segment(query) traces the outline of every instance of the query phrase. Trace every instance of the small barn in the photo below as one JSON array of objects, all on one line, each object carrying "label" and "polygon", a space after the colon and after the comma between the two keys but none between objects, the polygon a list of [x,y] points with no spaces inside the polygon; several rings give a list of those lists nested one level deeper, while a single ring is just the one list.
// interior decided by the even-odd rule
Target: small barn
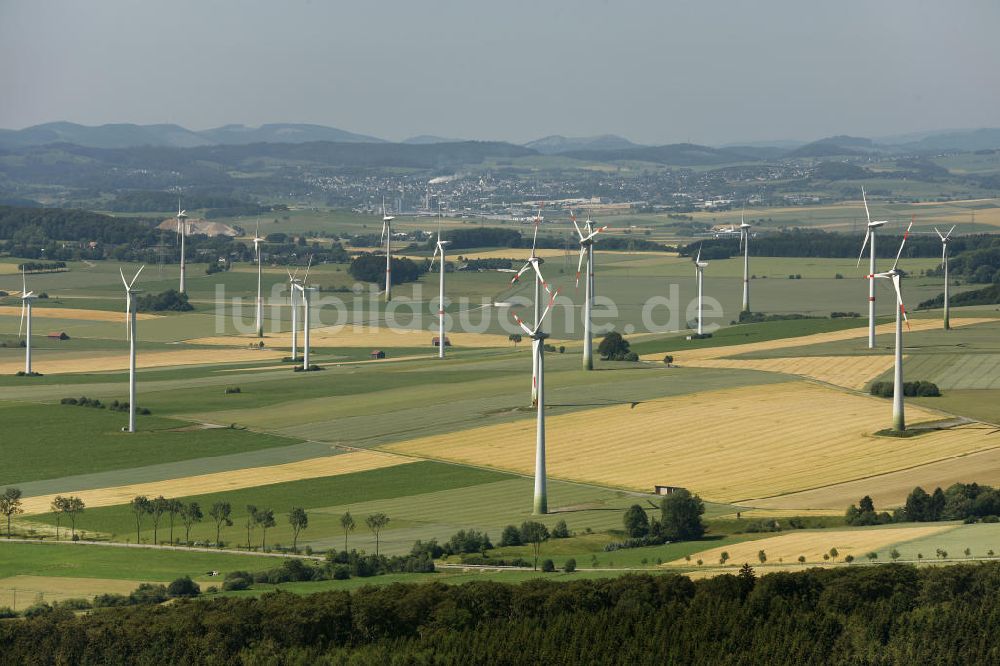
[{"label": "small barn", "polygon": [[380,350],[372,350],[370,356],[371,359],[374,360],[385,359],[386,355],[384,351]]},{"label": "small barn", "polygon": [[51,339],[62,340],[67,340],[71,338],[66,332],[60,331],[58,332],[51,332],[47,334],[47,338]]},{"label": "small barn", "polygon": [[678,491],[683,490],[683,488],[679,487],[664,485],[654,485],[654,493],[657,495],[670,495]]}]

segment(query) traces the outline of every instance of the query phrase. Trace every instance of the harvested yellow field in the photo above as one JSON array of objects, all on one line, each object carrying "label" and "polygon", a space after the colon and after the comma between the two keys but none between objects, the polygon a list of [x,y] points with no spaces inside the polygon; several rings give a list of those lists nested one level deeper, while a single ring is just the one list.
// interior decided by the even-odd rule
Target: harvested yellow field
[{"label": "harvested yellow field", "polygon": [[983,428],[983,436],[994,440],[994,448],[966,455],[962,455],[894,472],[766,499],[750,499],[748,503],[763,510],[808,509],[841,513],[848,506],[856,503],[862,496],[869,495],[880,510],[903,505],[908,494],[918,485],[930,492],[935,487],[946,488],[955,483],[977,483],[994,486],[1000,484],[1000,436],[992,433],[996,430],[991,426],[970,426]]},{"label": "harvested yellow field", "polygon": [[[681,365],[692,361],[728,357],[749,353],[847,340],[867,337],[868,327],[855,328],[796,337],[778,339],[738,345],[708,347],[701,349],[691,349],[673,352],[676,364]],[[938,319],[912,319],[910,323],[912,331],[937,330],[941,325]],[[950,320],[952,327],[964,326],[997,321],[992,318],[965,317]],[[889,334],[894,332],[895,323],[887,323],[876,327],[876,334]],[[641,359],[660,361],[664,352],[670,353],[670,349],[666,345],[663,351],[643,355]]]},{"label": "harvested yellow field", "polygon": [[[50,318],[89,321],[110,322],[120,322],[124,325],[125,317],[124,312],[117,312],[98,310],[67,308],[55,308],[33,307],[32,312],[32,318]],[[0,306],[0,316],[6,315],[20,317],[21,307],[17,306]],[[145,313],[137,313],[137,320],[159,319],[160,315]]]},{"label": "harvested yellow field", "polygon": [[[68,488],[58,494],[66,495],[70,493],[83,499],[88,508],[125,504],[138,495],[176,497],[182,497],[213,492],[220,492],[306,479],[334,476],[416,462],[408,458],[375,451],[354,451],[334,456],[327,456],[277,465],[251,468],[121,486],[78,491]],[[56,494],[27,497],[23,503],[25,514],[37,514],[49,512],[51,503]]]},{"label": "harvested yellow field", "polygon": [[[749,498],[764,498],[869,477],[993,447],[998,443],[983,430],[969,426],[933,432],[906,440],[873,436],[872,432],[890,425],[891,404],[886,400],[849,393],[804,381],[687,394],[631,405],[624,404],[547,418],[547,463],[550,476],[649,492],[656,484],[682,486],[700,494],[706,500],[738,503]],[[504,469],[531,475],[534,469],[535,421],[527,419],[389,445],[386,450]],[[912,422],[938,418],[938,414],[910,405],[907,418]]]},{"label": "harvested yellow field", "polygon": [[[776,536],[718,547],[692,554],[691,561],[703,560],[706,564],[718,564],[723,551],[728,552],[730,565],[737,567],[747,562],[755,565],[759,564],[758,554],[761,549],[765,552],[768,564],[795,563],[801,555],[806,558],[806,563],[823,562],[823,554],[836,547],[839,560],[851,554],[856,559],[862,558],[866,554],[894,544],[912,540],[955,529],[955,524],[908,527],[887,527],[847,530],[796,531]],[[666,563],[662,566],[688,566],[692,563],[683,558]]]},{"label": "harvested yellow field", "polygon": [[707,359],[690,361],[686,365],[696,367],[751,369],[756,370],[781,373],[805,377],[855,390],[861,390],[870,380],[893,367],[895,359],[891,356],[832,356],[798,357],[767,359]]},{"label": "harvested yellow field", "polygon": [[[437,332],[408,329],[403,329],[344,326],[319,328],[310,331],[311,344],[315,346],[363,348],[426,347],[430,350],[436,349],[432,344],[432,338],[437,336]],[[511,345],[506,335],[453,332],[447,332],[446,336],[454,347],[477,348],[502,347]],[[189,344],[245,347],[249,342],[259,339],[254,336],[215,336],[188,340]],[[286,333],[267,335],[264,340],[267,347],[291,348],[291,335],[290,331]],[[302,335],[300,331],[299,336],[300,348],[302,343]]]},{"label": "harvested yellow field", "polygon": [[[241,363],[283,358],[284,353],[270,350],[253,350],[245,348],[242,349],[196,349],[157,351],[139,351],[137,355],[137,368],[142,369],[146,368],[206,364]],[[82,352],[70,354],[60,352],[48,356],[44,351],[33,354],[33,363],[34,369],[45,374],[90,373],[106,371],[120,371],[128,368],[128,354],[123,342],[122,352],[112,354],[107,352]],[[12,359],[0,361],[0,374],[8,374],[23,370],[24,365],[23,356]]]},{"label": "harvested yellow field", "polygon": [[16,598],[17,609],[21,610],[33,604],[39,596],[47,602],[72,598],[92,598],[99,594],[114,593],[127,595],[136,589],[142,581],[132,580],[73,577],[50,576],[18,575],[0,579],[0,607],[12,607]]}]

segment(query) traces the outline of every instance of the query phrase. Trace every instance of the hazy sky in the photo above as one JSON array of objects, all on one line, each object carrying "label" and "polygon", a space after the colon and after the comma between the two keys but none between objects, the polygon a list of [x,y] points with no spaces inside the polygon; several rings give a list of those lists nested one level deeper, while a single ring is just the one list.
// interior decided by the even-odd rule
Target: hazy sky
[{"label": "hazy sky", "polygon": [[643,143],[693,142],[715,144],[740,140],[811,139],[840,133],[875,136],[930,129],[1000,126],[1000,3],[995,0],[736,1],[714,0],[531,0],[351,0],[0,0],[0,127],[19,128],[47,121],[175,123],[198,130],[230,123],[310,122],[398,140],[417,134],[524,141],[550,134],[579,135],[617,133]]}]

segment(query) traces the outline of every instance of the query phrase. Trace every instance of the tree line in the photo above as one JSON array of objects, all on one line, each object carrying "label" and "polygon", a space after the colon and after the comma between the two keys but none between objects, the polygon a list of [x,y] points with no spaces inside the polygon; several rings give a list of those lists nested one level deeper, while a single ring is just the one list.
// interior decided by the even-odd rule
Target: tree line
[{"label": "tree line", "polygon": [[876,511],[872,498],[867,495],[846,510],[846,523],[853,525],[870,525],[897,522],[930,522],[946,520],[962,520],[969,523],[980,521],[990,523],[1000,522],[1000,489],[984,484],[972,483],[954,483],[946,489],[937,486],[931,494],[918,485],[909,493],[904,505],[893,510],[891,514],[887,511]]},{"label": "tree line", "polygon": [[403,584],[301,595],[275,591],[258,597],[177,598],[172,604],[104,608],[80,615],[61,607],[18,621],[0,622],[0,640],[7,663],[55,664],[158,663],[225,664],[266,663],[477,663],[670,664],[941,663],[972,664],[996,662],[998,649],[992,637],[1000,628],[1000,564],[992,563],[930,567],[890,564],[772,573],[759,577],[748,564],[738,572],[695,581],[678,574],[634,575],[592,580],[565,573],[563,582],[545,579],[514,585],[483,580],[452,586],[439,583]]}]

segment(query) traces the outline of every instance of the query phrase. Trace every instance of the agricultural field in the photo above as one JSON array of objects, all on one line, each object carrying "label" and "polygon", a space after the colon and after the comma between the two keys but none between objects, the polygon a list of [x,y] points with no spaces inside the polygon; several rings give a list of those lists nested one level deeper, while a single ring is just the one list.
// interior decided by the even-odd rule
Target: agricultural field
[{"label": "agricultural field", "polygon": [[[20,276],[0,269],[0,288],[14,294],[0,302],[0,400],[5,456],[0,485],[21,488],[25,513],[13,517],[15,531],[45,544],[0,544],[0,560],[10,548],[51,547],[52,551],[18,551],[0,577],[0,607],[6,590],[58,600],[191,574],[207,586],[206,571],[273,567],[272,558],[251,558],[246,549],[289,547],[294,537],[287,516],[293,507],[305,508],[310,520],[297,543],[317,551],[347,547],[374,553],[377,543],[364,518],[382,512],[391,519],[378,538],[379,553],[406,554],[416,540],[445,542],[460,529],[485,530],[496,543],[505,526],[537,518],[551,529],[564,520],[574,537],[546,542],[542,554],[561,564],[574,557],[584,576],[612,575],[625,569],[696,569],[685,557],[745,547],[761,539],[791,536],[733,534],[715,521],[838,515],[867,493],[881,509],[900,505],[915,484],[1000,483],[1000,447],[996,438],[1000,315],[986,307],[955,310],[951,332],[940,331],[939,312],[916,313],[906,334],[907,378],[936,380],[945,395],[908,401],[910,424],[968,417],[950,427],[902,440],[874,434],[890,424],[890,402],[862,393],[870,381],[886,377],[892,366],[891,300],[880,290],[878,349],[867,351],[865,318],[828,316],[863,309],[866,289],[853,260],[754,259],[751,299],[757,312],[810,314],[815,318],[739,325],[741,263],[738,259],[711,261],[705,281],[710,340],[687,340],[696,284],[690,260],[667,253],[599,252],[594,321],[599,335],[613,327],[628,338],[640,361],[598,361],[594,373],[580,372],[583,289],[575,287],[577,252],[545,249],[543,271],[560,293],[553,306],[545,381],[550,514],[531,516],[536,412],[529,407],[531,351],[511,312],[528,315],[531,281],[511,286],[509,272],[448,273],[448,358],[435,358],[437,275],[394,287],[394,302],[387,307],[373,285],[356,285],[344,264],[315,265],[309,277],[324,289],[316,296],[311,355],[320,372],[295,373],[289,360],[291,319],[285,268],[265,267],[265,347],[251,349],[256,275],[251,265],[208,276],[194,263],[187,274],[193,312],[142,314],[138,322],[138,404],[152,413],[139,416],[135,435],[120,432],[128,415],[109,406],[127,398],[127,351],[118,265],[74,262],[66,272],[29,275],[29,286],[49,296],[34,303],[33,355],[38,377],[15,377],[24,364],[18,337]],[[635,503],[655,514],[655,484],[687,487],[706,501],[707,539],[604,553],[603,546],[622,537],[622,512]],[[139,494],[233,507],[232,525],[221,525],[218,538],[232,551],[204,553],[116,546],[181,540],[182,526],[136,519],[127,503]],[[56,520],[49,506],[56,495],[78,495],[88,506],[75,525],[83,538],[113,545],[81,547],[89,559],[64,556],[72,546],[54,544]],[[295,211],[273,228],[359,233],[374,226],[368,217]],[[862,537],[830,528],[847,550],[876,550],[934,535],[927,531]],[[177,266],[150,266],[141,275],[142,290],[156,293],[176,286]],[[639,215],[620,219],[647,239],[672,236],[664,220]],[[449,569],[433,580],[529,579],[534,572],[477,573]],[[247,531],[248,504],[274,510],[276,526]],[[940,281],[914,275],[907,298],[927,299],[940,291]],[[207,518],[191,527],[191,541],[214,545],[217,526]],[[483,248],[465,256],[524,258],[524,250]],[[523,546],[492,550],[497,557],[526,557]],[[339,520],[349,510],[358,529],[345,535]],[[311,589],[348,589],[360,582],[332,581]],[[105,408],[59,404],[86,396]],[[936,266],[935,260],[912,260],[914,273]],[[27,566],[25,552],[45,552],[37,567]],[[419,578],[393,574],[378,583]],[[66,332],[68,340],[49,339],[49,332]],[[371,350],[384,350],[386,359],[371,360]],[[553,229],[569,228],[553,215]]]}]

